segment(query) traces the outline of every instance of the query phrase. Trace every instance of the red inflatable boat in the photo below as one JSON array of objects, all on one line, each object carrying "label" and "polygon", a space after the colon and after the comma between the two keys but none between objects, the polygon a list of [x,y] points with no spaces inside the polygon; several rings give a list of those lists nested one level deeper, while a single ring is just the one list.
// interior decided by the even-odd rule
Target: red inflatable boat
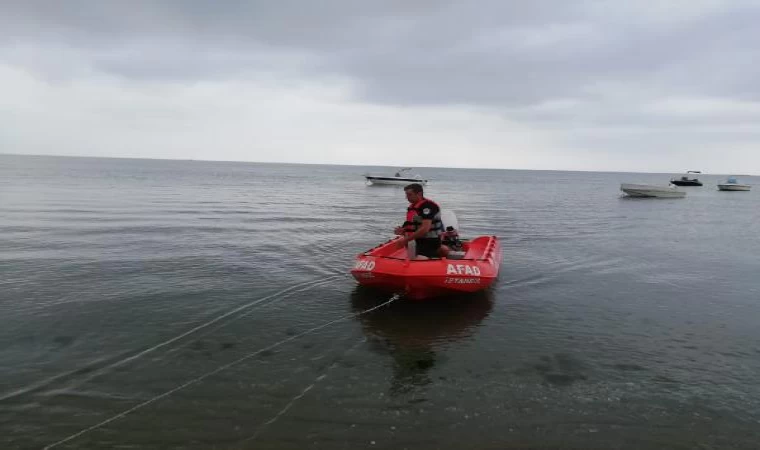
[{"label": "red inflatable boat", "polygon": [[355,279],[362,285],[375,287],[396,293],[404,293],[406,298],[420,300],[443,295],[474,292],[488,288],[498,276],[501,259],[501,249],[497,236],[481,236],[468,241],[462,241],[463,245],[464,257],[457,259],[438,258],[421,260],[409,260],[406,248],[396,248],[396,238],[390,240],[357,256],[356,262],[351,272]]}]

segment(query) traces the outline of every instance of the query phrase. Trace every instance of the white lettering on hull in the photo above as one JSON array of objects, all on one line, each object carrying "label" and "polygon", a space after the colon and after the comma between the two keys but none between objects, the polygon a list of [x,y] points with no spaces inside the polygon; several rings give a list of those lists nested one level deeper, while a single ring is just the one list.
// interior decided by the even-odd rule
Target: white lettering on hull
[{"label": "white lettering on hull", "polygon": [[461,264],[448,264],[446,275],[462,275],[477,276],[481,275],[479,267]]},{"label": "white lettering on hull", "polygon": [[354,270],[359,270],[372,271],[375,267],[375,261],[371,260],[360,260],[355,263]]},{"label": "white lettering on hull", "polygon": [[482,279],[478,278],[459,278],[447,277],[444,283],[447,284],[480,284]]}]

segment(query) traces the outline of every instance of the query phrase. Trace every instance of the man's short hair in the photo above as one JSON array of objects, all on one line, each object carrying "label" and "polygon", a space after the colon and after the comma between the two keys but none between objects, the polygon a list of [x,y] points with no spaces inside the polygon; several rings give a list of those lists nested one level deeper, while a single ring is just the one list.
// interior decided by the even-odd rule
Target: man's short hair
[{"label": "man's short hair", "polygon": [[406,186],[405,186],[404,190],[411,190],[411,191],[419,194],[423,194],[423,188],[421,184],[417,183],[413,183]]}]

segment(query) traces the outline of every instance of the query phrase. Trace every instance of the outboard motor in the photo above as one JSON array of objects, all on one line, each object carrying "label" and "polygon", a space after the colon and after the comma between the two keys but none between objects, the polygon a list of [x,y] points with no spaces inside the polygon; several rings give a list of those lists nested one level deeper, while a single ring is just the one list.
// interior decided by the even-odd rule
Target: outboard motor
[{"label": "outboard motor", "polygon": [[447,246],[452,250],[457,251],[461,251],[463,247],[461,240],[459,238],[458,232],[451,226],[447,226],[445,232],[441,234],[442,240],[442,244]]},{"label": "outboard motor", "polygon": [[450,250],[447,256],[448,259],[463,259],[466,253],[463,249],[463,245],[460,239],[457,231],[451,226],[447,226],[445,232],[441,236],[442,240],[441,243],[449,248]]}]

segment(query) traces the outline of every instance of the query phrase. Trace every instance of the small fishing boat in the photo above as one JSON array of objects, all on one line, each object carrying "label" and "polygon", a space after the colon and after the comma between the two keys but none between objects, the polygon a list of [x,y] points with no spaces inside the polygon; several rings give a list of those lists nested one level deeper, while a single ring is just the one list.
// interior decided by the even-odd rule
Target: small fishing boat
[{"label": "small fishing boat", "polygon": [[699,171],[688,171],[685,175],[678,177],[671,178],[670,183],[671,183],[677,186],[701,186],[704,184],[695,176],[702,173]]},{"label": "small fishing boat", "polygon": [[422,185],[427,185],[428,180],[423,178],[418,174],[413,175],[407,174],[412,168],[402,168],[392,176],[364,174],[364,176],[368,185],[407,185],[413,183],[418,183]]},{"label": "small fishing boat", "polygon": [[675,186],[666,186],[648,185],[623,183],[619,189],[631,197],[644,198],[685,198],[686,192],[676,189]]},{"label": "small fishing boat", "polygon": [[410,259],[406,248],[397,248],[396,241],[402,237],[396,237],[358,255],[351,272],[359,284],[378,288],[394,293],[403,293],[406,298],[414,300],[422,300],[445,295],[476,292],[488,288],[498,276],[501,259],[501,248],[497,236],[480,236],[470,240],[462,240],[462,251],[458,252],[457,259],[443,258],[419,259]]},{"label": "small fishing boat", "polygon": [[736,177],[729,177],[724,183],[718,184],[718,189],[722,191],[750,191],[751,185],[740,183],[739,182]]}]

